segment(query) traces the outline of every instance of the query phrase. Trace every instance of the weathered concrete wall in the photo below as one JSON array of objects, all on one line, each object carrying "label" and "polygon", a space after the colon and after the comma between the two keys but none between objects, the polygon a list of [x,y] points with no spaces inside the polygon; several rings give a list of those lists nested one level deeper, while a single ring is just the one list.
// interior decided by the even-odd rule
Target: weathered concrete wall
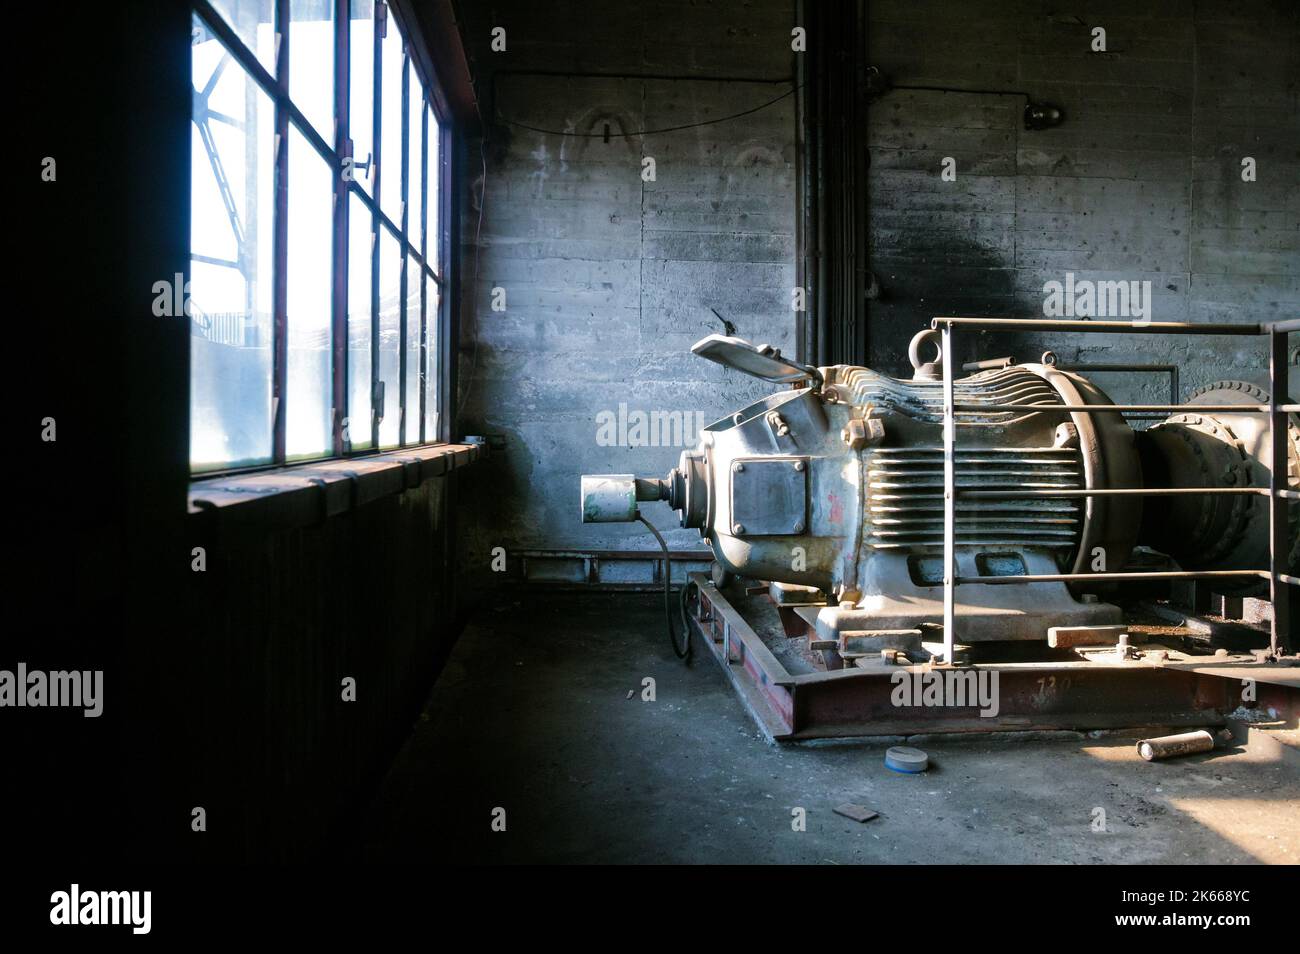
[{"label": "weathered concrete wall", "polygon": [[[465,218],[465,284],[461,431],[504,434],[509,446],[477,483],[478,505],[491,519],[467,546],[478,560],[493,546],[646,547],[652,543],[639,527],[579,525],[576,488],[581,472],[665,473],[682,447],[629,447],[624,433],[609,447],[598,441],[598,415],[658,411],[711,421],[768,389],[686,355],[690,342],[719,328],[708,307],[717,307],[747,337],[794,351],[789,291],[794,282],[794,109],[790,99],[738,121],[626,140],[617,132],[699,121],[748,108],[785,89],[781,85],[708,81],[708,76],[789,77],[793,3],[764,0],[739,4],[665,1],[635,5],[467,5],[463,14],[485,112],[543,129],[596,133],[596,138],[565,137],[499,124],[486,156],[486,198],[479,241],[473,203]],[[1061,126],[1031,133],[1022,128],[1023,96],[897,89],[873,102],[863,141],[871,156],[869,236],[884,297],[870,306],[871,365],[904,374],[906,341],[936,313],[1042,316],[1046,281],[1150,281],[1153,320],[1261,320],[1300,312],[1300,7],[1278,0],[1225,4],[1184,0],[1139,4],[1091,0],[1063,9],[1034,0],[874,0],[869,5],[868,58],[897,84],[1026,92],[1065,111]],[[1013,353],[1030,360],[1051,346],[1064,361],[1173,362],[1182,366],[1184,391],[1220,377],[1257,378],[1264,365],[1261,342],[1246,339],[1041,337],[967,339],[960,359]],[[1097,375],[1116,400],[1164,400],[1168,381],[1158,375]],[[674,75],[674,80],[518,75],[529,70]],[[507,28],[507,52],[489,50],[492,26]],[[641,159],[656,158],[656,182],[641,181]],[[1241,181],[1241,159],[1257,162],[1257,182]],[[1106,29],[1106,52],[1092,51],[1093,27]],[[957,181],[941,181],[941,162],[955,159]],[[491,310],[491,290],[506,291],[506,311]],[[694,532],[678,532],[674,545],[694,546]]]},{"label": "weathered concrete wall", "polygon": [[[1023,91],[1062,108],[1066,120],[1057,128],[1030,132],[1021,127],[1021,97],[897,90],[877,100],[870,115],[872,261],[887,297],[871,307],[872,363],[902,371],[908,337],[936,313],[1043,316],[1044,282],[1065,279],[1152,281],[1154,321],[1256,321],[1300,314],[1300,7],[1287,0],[1120,2],[1093,0],[1059,7],[1033,0],[977,0],[965,3],[876,0],[869,4],[869,58],[897,84]],[[1175,362],[1183,366],[1184,390],[1221,377],[1256,377],[1265,364],[1263,344],[1251,339],[1071,337],[1014,342],[1024,360],[1051,346],[1064,360]],[[1168,382],[1155,376],[1097,376],[1115,397],[1163,399]],[[1007,339],[985,339],[966,349],[984,358],[1009,353]],[[957,181],[940,181],[941,162],[946,155],[957,160]],[[1257,182],[1242,182],[1241,159],[1257,160]],[[1107,52],[1091,51],[1093,27],[1106,29]]]},{"label": "weathered concrete wall", "polygon": [[[491,547],[645,548],[656,544],[640,525],[581,525],[578,506],[580,474],[618,472],[663,475],[695,440],[695,430],[770,389],[688,354],[691,343],[722,328],[710,306],[734,322],[740,335],[793,352],[795,323],[790,301],[795,272],[795,126],[793,97],[737,121],[624,139],[618,133],[695,123],[750,109],[790,90],[792,0],[717,3],[664,0],[634,4],[466,4],[461,11],[484,113],[543,129],[597,134],[595,139],[552,135],[498,122],[488,146],[481,232],[473,201],[466,210],[461,378],[463,432],[503,434],[508,443],[473,484],[483,525],[466,544],[468,561],[484,562]],[[665,79],[521,75],[528,71],[654,75]],[[654,446],[638,446],[637,415],[670,415],[643,436]],[[663,504],[646,509],[664,529],[677,524]],[[697,532],[676,530],[670,545],[698,547]],[[506,28],[506,52],[490,51],[491,29]],[[655,160],[655,179],[643,180],[643,158]],[[505,311],[491,309],[496,287],[505,292]],[[725,75],[779,82],[718,82]],[[477,172],[479,148],[471,145],[470,177]],[[599,432],[608,417],[614,420],[613,435]],[[629,425],[619,433],[620,404]]]}]

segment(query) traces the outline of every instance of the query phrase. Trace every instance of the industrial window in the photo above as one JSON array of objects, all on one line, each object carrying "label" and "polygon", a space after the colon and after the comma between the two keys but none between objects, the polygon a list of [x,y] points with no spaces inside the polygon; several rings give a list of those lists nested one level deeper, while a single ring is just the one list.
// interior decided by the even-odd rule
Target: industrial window
[{"label": "industrial window", "polygon": [[371,0],[193,0],[191,270],[188,294],[191,335],[191,470],[208,473],[383,450],[445,439],[439,353],[446,327],[446,202],[450,135],[438,91],[400,10]]}]

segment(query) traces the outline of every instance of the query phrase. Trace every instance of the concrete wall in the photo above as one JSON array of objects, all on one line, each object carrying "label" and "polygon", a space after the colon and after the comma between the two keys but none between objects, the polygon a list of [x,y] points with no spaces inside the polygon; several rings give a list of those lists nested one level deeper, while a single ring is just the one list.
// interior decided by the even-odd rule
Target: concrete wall
[{"label": "concrete wall", "polygon": [[[1252,321],[1300,314],[1300,7],[1288,0],[1119,2],[1092,0],[1062,7],[1033,0],[977,0],[965,3],[872,0],[869,7],[868,57],[897,84],[1019,90],[1063,108],[1065,121],[1054,129],[1031,132],[1022,129],[1020,97],[897,90],[875,101],[871,113],[871,245],[886,299],[871,306],[872,363],[902,372],[907,338],[935,313],[1042,316],[1045,282],[1065,278],[1151,280],[1154,321]],[[1183,366],[1184,390],[1221,377],[1257,377],[1266,361],[1262,343],[1247,339],[1040,337],[1035,340],[968,342],[966,357],[1006,355],[1011,344],[1028,360],[1050,346],[1066,360],[1175,362]],[[1167,379],[1098,375],[1115,397],[1164,399]],[[945,155],[957,159],[957,182],[941,182],[940,165]],[[1241,181],[1241,158],[1257,159],[1258,181]],[[1107,52],[1090,51],[1093,26],[1106,29]]]},{"label": "concrete wall", "polygon": [[[1226,4],[1180,0],[1140,4],[1093,0],[1063,9],[1037,0],[871,0],[868,57],[896,84],[1020,91],[1062,108],[1066,120],[1053,130],[1023,130],[1023,96],[896,89],[873,102],[862,142],[871,155],[869,239],[884,297],[870,306],[868,364],[906,374],[906,341],[936,313],[1042,316],[1046,281],[1150,281],[1153,320],[1260,321],[1300,312],[1300,7],[1278,0]],[[652,543],[639,527],[585,527],[577,522],[577,485],[581,472],[663,473],[681,448],[602,446],[595,440],[600,412],[678,411],[712,420],[768,389],[687,356],[689,343],[717,328],[708,306],[727,314],[744,336],[793,351],[795,111],[788,100],[739,121],[629,140],[567,138],[498,123],[486,153],[486,197],[479,240],[473,204],[465,218],[466,241],[461,433],[499,432],[509,444],[475,488],[489,523],[467,545],[473,562],[494,546],[644,547]],[[462,14],[484,112],[543,129],[596,133],[692,122],[750,107],[784,86],[707,81],[715,76],[789,77],[792,2],[692,3],[665,1],[628,6],[568,4],[557,10],[518,2],[464,6]],[[959,359],[1014,353],[1026,361],[1050,346],[1065,361],[1175,362],[1183,367],[1184,392],[1220,377],[1258,378],[1265,364],[1260,342],[1245,339],[1052,337],[966,339]],[[1117,400],[1164,400],[1168,380],[1158,375],[1096,375]],[[529,70],[677,75],[677,81],[517,75]],[[507,28],[507,52],[489,51],[492,26]],[[640,160],[657,159],[657,182],[640,181]],[[1257,182],[1240,180],[1245,155],[1257,161]],[[494,286],[507,290],[507,311],[489,308]],[[956,159],[957,181],[939,179],[945,156]],[[1096,26],[1106,29],[1106,52],[1090,49]],[[679,531],[674,544],[692,547],[695,533]]]},{"label": "concrete wall", "polygon": [[[461,5],[482,110],[541,129],[596,133],[596,138],[564,137],[499,122],[486,152],[486,185],[480,237],[473,200],[465,215],[461,433],[501,433],[508,443],[473,484],[484,525],[466,544],[470,561],[485,562],[491,547],[653,548],[656,544],[640,525],[581,525],[578,507],[580,474],[618,472],[663,475],[694,440],[694,426],[712,421],[770,389],[688,354],[691,343],[723,328],[709,309],[715,307],[746,337],[794,353],[795,122],[793,97],[736,121],[653,135],[618,139],[617,133],[700,122],[748,109],[790,90],[793,0],[717,3],[668,0],[634,4],[541,4],[512,1]],[[687,435],[667,434],[668,446],[631,447],[635,430],[608,446],[598,438],[598,414],[618,415],[622,403],[634,425],[637,412],[681,415]],[[519,75],[529,70],[661,75],[664,79]],[[493,26],[506,28],[507,51],[494,53],[488,46]],[[677,525],[664,504],[646,510],[661,528]],[[697,532],[676,530],[670,545],[698,547]],[[492,288],[505,289],[506,311],[491,310]],[[642,180],[644,157],[655,159],[655,181]],[[475,177],[480,150],[470,145],[469,177]],[[775,82],[717,82],[723,76],[779,80]]]}]

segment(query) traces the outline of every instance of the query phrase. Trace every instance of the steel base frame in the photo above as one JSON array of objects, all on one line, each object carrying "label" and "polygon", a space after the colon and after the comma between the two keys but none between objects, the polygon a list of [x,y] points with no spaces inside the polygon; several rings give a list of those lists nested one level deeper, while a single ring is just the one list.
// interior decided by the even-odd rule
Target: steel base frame
[{"label": "steel base frame", "polygon": [[[898,707],[891,702],[897,672],[927,672],[944,666],[911,665],[852,668],[803,674],[790,674],[706,574],[689,574],[697,596],[691,602],[688,617],[698,644],[717,661],[767,739],[773,742],[944,734],[1101,730],[1148,726],[1175,727],[1224,725],[1225,715],[1239,705],[1241,684],[1234,670],[1216,675],[1177,666],[1135,662],[1010,663],[962,667],[999,672],[998,715],[982,718],[977,707]],[[1295,688],[1279,688],[1291,698]]]}]

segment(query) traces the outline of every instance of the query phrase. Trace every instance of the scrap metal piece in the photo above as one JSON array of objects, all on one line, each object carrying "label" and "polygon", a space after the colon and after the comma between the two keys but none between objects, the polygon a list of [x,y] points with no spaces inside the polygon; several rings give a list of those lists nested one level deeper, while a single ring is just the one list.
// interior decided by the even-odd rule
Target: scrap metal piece
[{"label": "scrap metal piece", "polygon": [[904,629],[858,630],[843,630],[839,632],[838,649],[843,658],[872,655],[885,651],[919,652],[922,648],[922,631],[915,628]]},{"label": "scrap metal piece", "polygon": [[834,808],[833,811],[838,814],[858,822],[863,823],[879,817],[879,813],[869,809],[864,806],[854,803],[845,803]]},{"label": "scrap metal piece", "polygon": [[1146,761],[1154,761],[1209,751],[1214,748],[1214,738],[1207,730],[1196,731],[1151,739],[1141,740],[1137,743],[1138,754]]},{"label": "scrap metal piece", "polygon": [[1086,625],[1084,626],[1053,626],[1048,629],[1048,644],[1050,648],[1068,649],[1083,646],[1116,646],[1121,637],[1127,635],[1128,629],[1127,625]]}]

